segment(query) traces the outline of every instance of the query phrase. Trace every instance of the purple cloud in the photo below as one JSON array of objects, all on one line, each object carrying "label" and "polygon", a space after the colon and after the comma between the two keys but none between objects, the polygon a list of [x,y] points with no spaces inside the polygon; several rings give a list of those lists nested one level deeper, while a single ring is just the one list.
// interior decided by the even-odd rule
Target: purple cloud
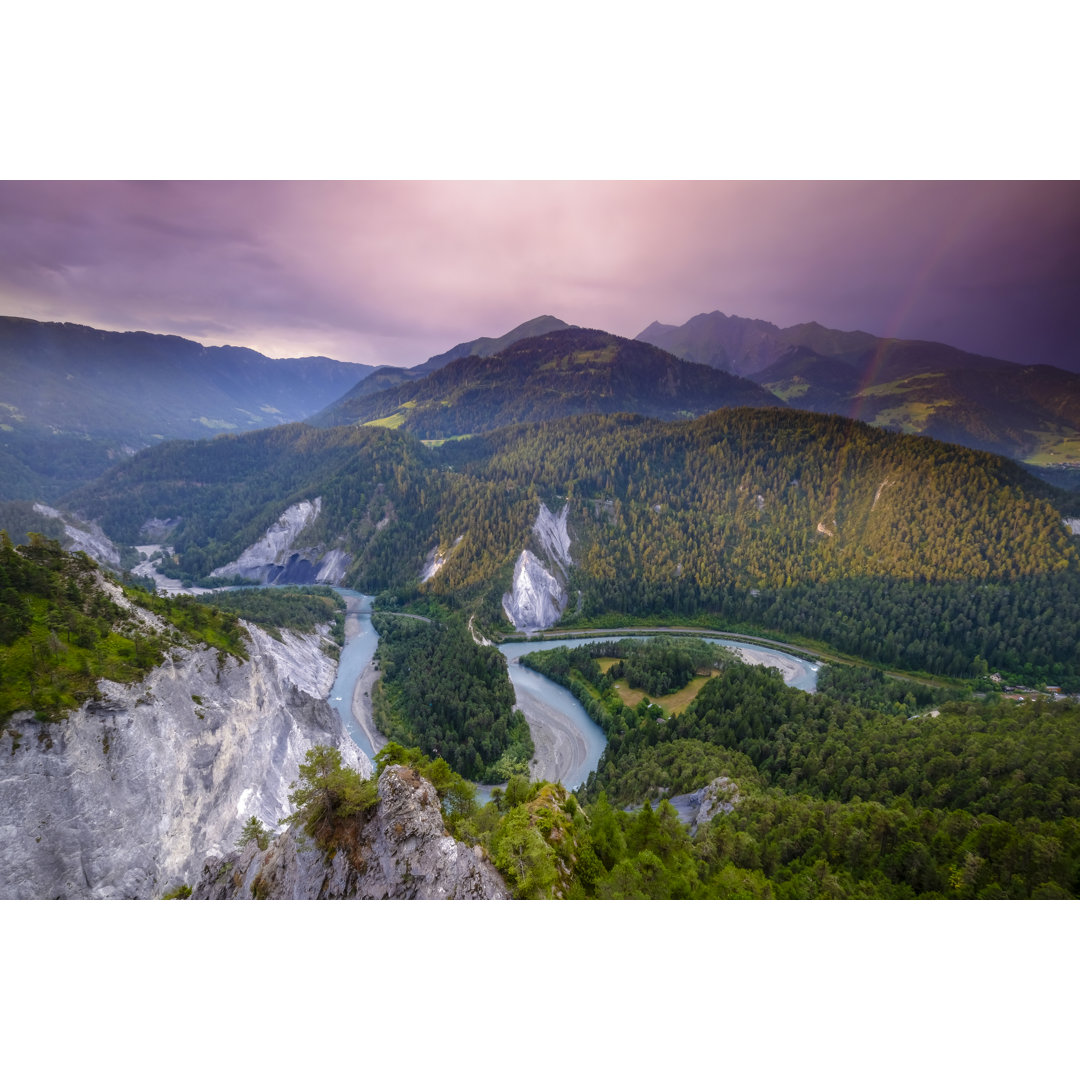
[{"label": "purple cloud", "polygon": [[1080,367],[1080,315],[1075,300],[1080,271],[1080,184],[992,182],[688,182],[139,182],[0,182],[0,313],[81,322],[108,328],[176,332],[211,343],[246,344],[276,356],[319,353],[367,363],[413,364],[472,336],[498,334],[539,313],[632,336],[654,319],[675,324],[712,309],[788,324],[813,320],[840,328],[938,340],[1005,359]]}]

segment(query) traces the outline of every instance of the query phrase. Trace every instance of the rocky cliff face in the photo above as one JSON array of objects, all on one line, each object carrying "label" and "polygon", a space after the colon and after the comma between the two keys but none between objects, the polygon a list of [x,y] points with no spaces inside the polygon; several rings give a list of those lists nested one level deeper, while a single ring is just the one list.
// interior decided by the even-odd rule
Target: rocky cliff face
[{"label": "rocky cliff face", "polygon": [[330,858],[290,829],[272,841],[264,852],[251,840],[243,851],[209,860],[192,895],[196,899],[504,899],[509,896],[504,881],[478,848],[471,848],[446,835],[434,787],[408,767],[392,766],[380,776],[378,806],[347,844],[341,844]]},{"label": "rocky cliff face", "polygon": [[66,550],[73,551],[82,550],[98,562],[117,568],[121,566],[121,555],[115,546],[97,525],[83,521],[69,514],[62,514],[59,510],[40,503],[35,503],[33,508],[36,512],[50,518],[59,519],[64,528],[67,539],[63,546]]},{"label": "rocky cliff face", "polygon": [[0,740],[0,898],[135,898],[159,896],[183,884],[194,884],[207,858],[232,850],[243,822],[253,814],[272,827],[290,810],[289,788],[308,749],[320,743],[340,748],[344,762],[367,776],[372,765],[345,733],[337,714],[324,699],[332,686],[336,665],[321,652],[317,638],[285,634],[284,644],[251,626],[250,660],[242,663],[210,649],[178,650],[140,684],[102,683],[103,699],[86,704],[59,724],[43,726],[27,716],[15,716]]},{"label": "rocky cliff face", "polygon": [[567,524],[569,504],[564,505],[558,516],[553,514],[542,503],[532,533],[543,557],[526,548],[522,551],[515,565],[512,588],[503,598],[503,610],[517,630],[529,633],[545,629],[555,624],[565,609],[567,601],[567,573],[572,562]]},{"label": "rocky cliff face", "polygon": [[297,547],[296,542],[305,529],[317,519],[322,507],[321,496],[313,501],[306,500],[289,507],[258,541],[245,550],[236,560],[211,572],[212,577],[243,577],[262,584],[340,584],[352,561],[346,552],[338,549],[325,550],[319,547]]}]

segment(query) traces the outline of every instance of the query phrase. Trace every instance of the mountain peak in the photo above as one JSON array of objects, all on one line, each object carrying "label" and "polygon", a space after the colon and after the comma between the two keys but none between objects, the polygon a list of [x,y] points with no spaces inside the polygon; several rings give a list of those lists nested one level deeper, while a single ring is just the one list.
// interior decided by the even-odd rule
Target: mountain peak
[{"label": "mountain peak", "polygon": [[467,342],[460,343],[444,353],[432,357],[409,370],[416,375],[426,375],[438,370],[455,360],[468,356],[489,356],[500,352],[520,340],[538,336],[557,330],[570,329],[571,325],[554,316],[542,315],[530,319],[497,338],[483,337]]},{"label": "mountain peak", "polygon": [[356,395],[341,400],[308,421],[319,426],[374,423],[402,428],[424,439],[440,439],[486,431],[516,423],[535,422],[584,413],[629,413],[670,419],[690,417],[725,406],[778,406],[780,399],[749,381],[705,366],[684,361],[648,343],[626,339],[599,329],[567,327],[523,338],[494,353],[462,355],[402,385],[371,395]]}]

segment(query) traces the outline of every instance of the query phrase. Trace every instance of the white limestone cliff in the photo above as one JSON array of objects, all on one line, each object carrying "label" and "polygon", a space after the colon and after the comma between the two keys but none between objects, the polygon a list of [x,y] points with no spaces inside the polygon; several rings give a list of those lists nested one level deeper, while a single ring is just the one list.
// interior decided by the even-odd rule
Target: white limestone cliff
[{"label": "white limestone cliff", "polygon": [[461,543],[464,538],[463,534],[457,538],[447,551],[437,546],[428,551],[425,563],[421,573],[421,583],[425,583],[431,580],[441,570],[452,553]]},{"label": "white limestone cliff", "polygon": [[340,718],[325,700],[337,669],[312,636],[286,635],[282,644],[250,625],[250,659],[242,662],[206,648],[180,649],[138,685],[101,682],[102,699],[88,702],[58,724],[42,724],[23,713],[9,721],[0,742],[0,898],[141,898],[158,896],[181,885],[195,883],[206,859],[233,849],[244,821],[253,814],[272,828],[290,810],[289,789],[309,748],[322,743],[340,748],[345,763],[370,776],[371,764],[344,731]]},{"label": "white limestone cliff", "polygon": [[211,571],[211,577],[229,578],[238,576],[263,584],[340,584],[352,562],[351,556],[339,549],[299,548],[295,545],[299,537],[319,516],[322,506],[321,496],[312,501],[306,500],[288,507],[260,539],[250,546],[235,560]]},{"label": "white limestone cliff", "polygon": [[33,510],[47,517],[60,520],[68,540],[62,545],[66,550],[73,551],[82,550],[96,561],[118,569],[121,564],[121,556],[115,545],[96,524],[86,522],[41,503],[34,503]]},{"label": "white limestone cliff", "polygon": [[526,547],[516,561],[511,590],[503,596],[503,610],[517,630],[530,633],[549,628],[558,621],[567,604],[567,574],[572,562],[567,524],[569,504],[565,504],[557,516],[553,514],[542,503],[532,531],[544,559]]}]

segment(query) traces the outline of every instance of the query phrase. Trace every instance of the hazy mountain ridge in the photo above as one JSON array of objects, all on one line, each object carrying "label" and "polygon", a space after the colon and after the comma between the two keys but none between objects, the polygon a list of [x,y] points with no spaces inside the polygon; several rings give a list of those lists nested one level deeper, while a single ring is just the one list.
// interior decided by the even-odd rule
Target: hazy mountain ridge
[{"label": "hazy mountain ridge", "polygon": [[747,374],[795,408],[844,415],[907,433],[920,434],[1008,456],[1034,464],[1047,465],[1080,460],[1080,375],[1047,365],[1023,365],[974,354],[939,342],[879,338],[866,333],[831,330],[813,322],[781,329],[770,323],[715,312],[696,316],[681,327],[653,323],[637,336],[682,357]]},{"label": "hazy mountain ridge", "polygon": [[335,399],[372,368],[319,357],[274,360],[250,349],[231,346],[206,346],[175,335],[106,331],[71,323],[50,323],[0,316],[0,460],[7,465],[0,480],[0,498],[46,498],[101,471],[111,459],[163,439],[208,437],[223,431],[246,431],[302,419]]},{"label": "hazy mountain ridge", "polygon": [[420,376],[426,375],[443,367],[454,360],[469,356],[489,356],[501,352],[516,342],[527,338],[540,336],[558,330],[577,328],[554,316],[542,315],[526,321],[498,338],[483,337],[459,344],[444,353],[436,355],[408,370]]},{"label": "hazy mountain ridge", "polygon": [[655,345],[681,358],[749,377],[764,369],[797,346],[806,346],[822,356],[855,356],[873,346],[877,340],[873,335],[860,331],[836,331],[813,322],[782,328],[764,320],[745,318],[715,311],[696,315],[680,327],[654,322],[634,338]]},{"label": "hazy mountain ridge", "polygon": [[589,413],[631,412],[669,419],[698,415],[724,406],[777,405],[779,400],[750,381],[681,360],[657,348],[597,330],[573,328],[522,339],[495,355],[458,357],[426,377],[377,394],[343,400],[310,420],[321,426],[378,422],[391,427],[400,426],[423,438],[436,439],[492,430],[508,425]]},{"label": "hazy mountain ridge", "polygon": [[445,352],[432,357],[420,364],[407,368],[385,365],[375,369],[328,406],[324,412],[329,413],[339,407],[349,408],[346,404],[350,399],[368,396],[421,379],[455,360],[469,356],[487,356],[499,352],[517,341],[556,330],[572,328],[568,324],[552,316],[539,316],[519,325],[498,338],[484,337],[460,343]]}]

